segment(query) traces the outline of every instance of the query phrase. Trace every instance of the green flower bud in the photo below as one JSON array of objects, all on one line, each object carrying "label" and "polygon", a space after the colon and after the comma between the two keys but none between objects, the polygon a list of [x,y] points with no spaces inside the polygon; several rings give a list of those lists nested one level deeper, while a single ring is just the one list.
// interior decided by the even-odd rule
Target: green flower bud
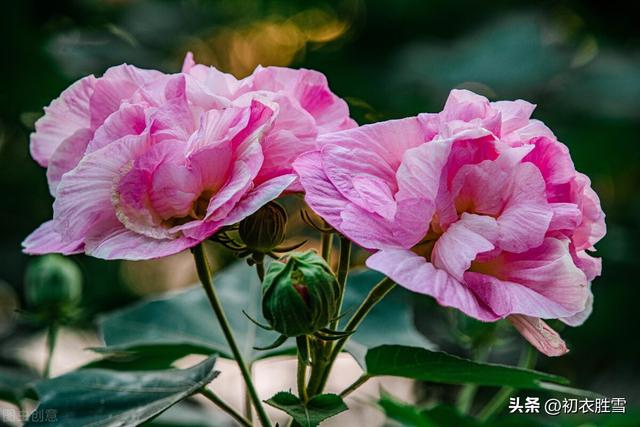
[{"label": "green flower bud", "polygon": [[38,310],[43,310],[49,312],[61,311],[78,303],[81,297],[82,289],[82,276],[78,267],[70,260],[60,255],[47,255],[37,259],[30,263],[26,271],[25,280],[25,295],[28,305]]},{"label": "green flower bud", "polygon": [[276,202],[269,202],[253,214],[241,221],[239,225],[239,234],[241,239],[248,248],[253,251],[264,254],[269,253],[284,241],[287,216],[285,209]]},{"label": "green flower bud", "polygon": [[263,297],[262,301],[263,315],[273,329],[288,337],[312,334],[324,328],[338,316],[340,288],[336,278],[326,261],[313,251],[302,252],[292,252],[280,260],[271,263],[265,277],[263,284]]}]

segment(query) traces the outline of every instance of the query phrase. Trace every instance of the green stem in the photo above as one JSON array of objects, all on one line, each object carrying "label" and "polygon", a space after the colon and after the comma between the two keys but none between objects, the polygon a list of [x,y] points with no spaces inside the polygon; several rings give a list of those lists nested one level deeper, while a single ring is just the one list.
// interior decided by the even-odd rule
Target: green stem
[{"label": "green stem", "polygon": [[[391,279],[386,277],[376,284],[372,289],[347,324],[344,331],[349,332],[355,331],[360,324],[373,307],[392,290],[395,284]],[[309,382],[308,391],[310,396],[314,396],[321,393],[328,379],[329,374],[333,364],[342,350],[349,337],[345,337],[337,341],[332,350],[327,361],[321,360],[318,368],[317,379],[312,370],[312,376]]]},{"label": "green stem", "polygon": [[44,370],[43,375],[44,378],[49,378],[52,364],[53,356],[57,340],[58,332],[58,326],[56,323],[52,323],[49,327],[47,333],[47,343],[48,353]]},{"label": "green stem", "polygon": [[[340,239],[340,256],[337,274],[337,278],[340,288],[340,294],[338,306],[338,318],[341,313],[346,288],[346,284],[350,266],[350,260],[352,244],[350,240],[343,236]],[[334,329],[338,326],[339,319],[337,318],[331,323],[331,328]]]},{"label": "green stem", "polygon": [[232,407],[227,403],[216,395],[209,389],[204,388],[200,390],[200,393],[212,402],[222,410],[228,414],[242,426],[245,427],[252,427],[252,423],[244,417]]},{"label": "green stem", "polygon": [[[247,419],[252,422],[253,422],[253,411],[251,395],[248,387],[245,387],[244,394],[244,414]],[[249,363],[248,368],[248,369],[251,375],[252,372],[252,365],[250,364]]]},{"label": "green stem", "polygon": [[261,283],[264,281],[265,272],[264,261],[264,255],[260,254],[255,254],[253,257],[255,262],[257,274]]},{"label": "green stem", "polygon": [[[465,384],[459,394],[457,400],[457,406],[459,411],[463,414],[467,414],[471,408],[474,398],[478,389],[478,384]],[[475,355],[474,360],[480,362],[485,362],[489,354],[490,350],[489,346],[482,346],[475,351]]]},{"label": "green stem", "polygon": [[243,359],[215,290],[212,280],[211,273],[202,242],[192,249],[194,255],[199,278],[202,283],[211,305],[231,350],[234,358],[238,364],[246,385],[248,391],[261,423],[263,427],[271,427],[271,423],[253,384],[250,371]]},{"label": "green stem", "polygon": [[[515,389],[511,387],[502,387],[496,394],[478,414],[478,418],[484,423],[498,413],[504,406]],[[527,369],[532,369],[535,365],[537,358],[537,351],[531,346],[526,343],[526,348],[522,355],[518,366]]]},{"label": "green stem", "polygon": [[308,400],[308,396],[306,388],[306,373],[308,364],[309,352],[309,346],[308,337],[305,335],[296,338],[298,350],[297,371],[297,382],[298,394],[301,400],[306,403]]},{"label": "green stem", "polygon": [[[323,232],[321,236],[321,243],[322,257],[331,265],[331,252],[333,244],[333,232]],[[326,226],[326,221],[325,224]]]},{"label": "green stem", "polygon": [[370,379],[371,378],[367,374],[363,374],[363,375],[356,380],[356,381],[346,388],[340,393],[340,397],[344,397],[343,398],[347,396],[358,388]]}]

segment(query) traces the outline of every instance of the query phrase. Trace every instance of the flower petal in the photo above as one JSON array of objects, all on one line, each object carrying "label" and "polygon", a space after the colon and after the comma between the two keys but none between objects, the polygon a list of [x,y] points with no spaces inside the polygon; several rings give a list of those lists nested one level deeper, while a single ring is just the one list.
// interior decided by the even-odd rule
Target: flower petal
[{"label": "flower petal", "polygon": [[524,338],[528,341],[537,349],[544,354],[551,357],[560,356],[565,355],[568,351],[565,343],[557,332],[550,327],[541,319],[529,316],[519,315],[512,315],[508,319]]},{"label": "flower petal", "polygon": [[511,314],[523,314],[543,318],[569,317],[584,310],[588,295],[586,275],[574,264],[569,248],[569,241],[565,239],[547,238],[540,246],[523,253],[502,253],[492,260],[485,262],[476,262],[473,269],[464,275],[465,282],[474,293],[498,314],[504,316]]},{"label": "flower petal", "polygon": [[345,209],[349,202],[336,188],[328,178],[323,167],[322,154],[318,151],[312,151],[302,155],[293,163],[293,167],[299,177],[301,184],[305,191],[305,201],[311,208],[315,212],[323,218],[331,225],[337,229],[340,229],[342,223],[341,212]]},{"label": "flower petal", "polygon": [[146,119],[145,106],[140,104],[135,104],[123,103],[118,110],[109,116],[102,125],[97,128],[92,139],[86,149],[87,153],[93,152],[127,135],[137,135],[142,133],[146,127]]},{"label": "flower petal", "polygon": [[498,226],[494,218],[487,216],[469,214],[465,212],[457,222],[453,223],[435,243],[432,254],[432,262],[436,268],[446,271],[457,280],[462,283],[464,274],[469,268],[479,253],[486,252],[494,249],[494,243],[498,237]]},{"label": "flower petal", "polygon": [[69,255],[83,252],[84,246],[82,240],[69,241],[64,239],[57,231],[53,219],[42,224],[25,239],[22,243],[23,251],[28,254],[39,255],[50,253],[61,253],[65,255]]},{"label": "flower petal", "polygon": [[114,228],[98,236],[89,237],[86,242],[86,246],[85,250],[87,254],[98,258],[110,260],[116,259],[137,260],[153,259],[167,256],[175,254],[196,245],[198,241],[184,237],[173,239],[157,239],[143,235],[127,229],[120,225],[116,225]]},{"label": "flower petal", "polygon": [[320,133],[334,132],[355,127],[355,123],[349,116],[349,111],[346,102],[331,92],[326,78],[322,73],[312,70],[303,69],[297,70],[288,68],[271,66],[266,68],[258,66],[252,75],[245,79],[242,83],[248,88],[246,90],[260,91],[283,92],[293,99],[297,100],[301,107],[312,115]]},{"label": "flower petal", "polygon": [[503,210],[498,218],[500,233],[498,246],[506,251],[521,252],[541,244],[548,229],[554,213],[546,200],[544,182],[538,169],[530,163],[523,163],[516,167],[509,182],[509,197]]},{"label": "flower petal", "polygon": [[438,269],[421,257],[408,250],[390,249],[377,252],[368,258],[366,263],[368,267],[383,273],[400,285],[412,291],[434,297],[440,305],[457,308],[466,314],[477,319],[485,321],[494,321],[500,318],[465,286],[443,270]]},{"label": "flower petal", "polygon": [[528,125],[531,115],[537,106],[521,99],[513,101],[500,101],[491,103],[492,108],[500,112],[502,121],[501,130],[501,135],[506,135],[515,131],[516,130]]},{"label": "flower petal", "polygon": [[374,160],[378,165],[381,161],[387,164],[392,171],[397,170],[407,149],[419,146],[425,142],[421,127],[417,119],[414,117],[397,120],[392,120],[363,126],[356,128],[318,136],[318,146],[333,145],[342,147],[353,153],[359,153],[366,156],[367,162],[371,161],[373,156],[377,156]]},{"label": "flower petal", "polygon": [[112,202],[113,184],[122,172],[124,167],[128,164],[147,148],[148,140],[147,134],[132,136],[128,136],[101,149],[85,156],[80,162],[77,167],[63,176],[57,190],[58,196],[54,203],[54,219],[59,232],[63,235],[65,240],[73,241],[84,238],[90,231],[94,232],[101,226],[104,221],[110,221],[114,214],[114,208]]},{"label": "flower petal", "polygon": [[49,159],[47,171],[47,178],[50,192],[55,198],[57,194],[57,187],[63,175],[74,168],[78,164],[85,152],[88,143],[92,136],[92,132],[89,129],[83,128],[77,131],[72,135],[64,140]]},{"label": "flower petal", "polygon": [[89,103],[96,81],[94,76],[90,75],[74,83],[47,107],[44,109],[45,115],[35,122],[35,132],[31,134],[30,151],[32,156],[41,166],[46,167],[50,158],[62,142],[81,129],[88,129],[90,125]]}]

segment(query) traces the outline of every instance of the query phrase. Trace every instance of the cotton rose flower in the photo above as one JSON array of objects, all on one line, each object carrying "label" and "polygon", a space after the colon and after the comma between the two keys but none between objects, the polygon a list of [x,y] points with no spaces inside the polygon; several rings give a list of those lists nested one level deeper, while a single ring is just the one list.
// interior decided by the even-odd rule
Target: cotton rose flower
[{"label": "cotton rose flower", "polygon": [[[25,252],[35,254],[54,252],[69,254],[83,252],[103,259],[149,259],[173,254],[195,245],[211,236],[222,227],[236,223],[288,189],[295,189],[296,176],[289,165],[281,167],[281,159],[292,158],[314,146],[320,128],[341,129],[356,125],[349,119],[346,104],[330,92],[322,75],[313,71],[316,80],[307,77],[307,70],[257,69],[255,75],[240,81],[211,67],[194,64],[189,54],[181,73],[167,74],[126,65],[111,68],[100,78],[86,77],[72,85],[47,107],[31,138],[31,153],[35,160],[46,168],[50,191],[55,198],[53,218],[41,226],[23,242]],[[268,80],[280,76],[291,85],[278,89],[275,82],[268,88]],[[325,94],[325,103],[314,104],[307,98],[314,92]]]},{"label": "cotton rose flower", "polygon": [[383,273],[405,288],[432,296],[442,305],[456,308],[476,319],[490,321],[506,318],[540,351],[552,357],[568,351],[560,336],[541,319],[559,319],[570,325],[579,325],[589,315],[591,308],[590,282],[600,274],[600,260],[587,254],[605,233],[604,214],[586,176],[576,172],[567,149],[543,123],[529,118],[535,106],[523,101],[492,102],[469,91],[453,90],[441,113],[384,122],[322,136],[318,139],[319,149],[302,155],[294,165],[305,191],[308,205],[338,230],[360,245],[374,252],[367,260],[367,266]]}]

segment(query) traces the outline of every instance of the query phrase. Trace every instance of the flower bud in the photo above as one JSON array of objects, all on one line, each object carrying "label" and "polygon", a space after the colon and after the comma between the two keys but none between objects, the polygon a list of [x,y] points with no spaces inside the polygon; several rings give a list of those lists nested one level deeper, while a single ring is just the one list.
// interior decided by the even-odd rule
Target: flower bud
[{"label": "flower bud", "polygon": [[29,264],[25,277],[25,295],[28,305],[38,310],[53,312],[63,310],[74,305],[80,300],[82,291],[82,275],[77,266],[70,260],[59,255],[46,255],[35,260]]},{"label": "flower bud", "polygon": [[301,252],[292,252],[280,260],[271,263],[265,277],[263,284],[263,297],[262,304],[264,316],[274,330],[288,337],[293,337],[305,334],[310,335],[326,327],[330,322],[336,318],[339,307],[339,296],[340,288],[336,278],[326,261],[313,251]]},{"label": "flower bud", "polygon": [[239,225],[239,233],[240,237],[249,250],[265,254],[269,253],[284,241],[287,216],[285,209],[276,202],[269,202],[253,214],[241,221]]}]

